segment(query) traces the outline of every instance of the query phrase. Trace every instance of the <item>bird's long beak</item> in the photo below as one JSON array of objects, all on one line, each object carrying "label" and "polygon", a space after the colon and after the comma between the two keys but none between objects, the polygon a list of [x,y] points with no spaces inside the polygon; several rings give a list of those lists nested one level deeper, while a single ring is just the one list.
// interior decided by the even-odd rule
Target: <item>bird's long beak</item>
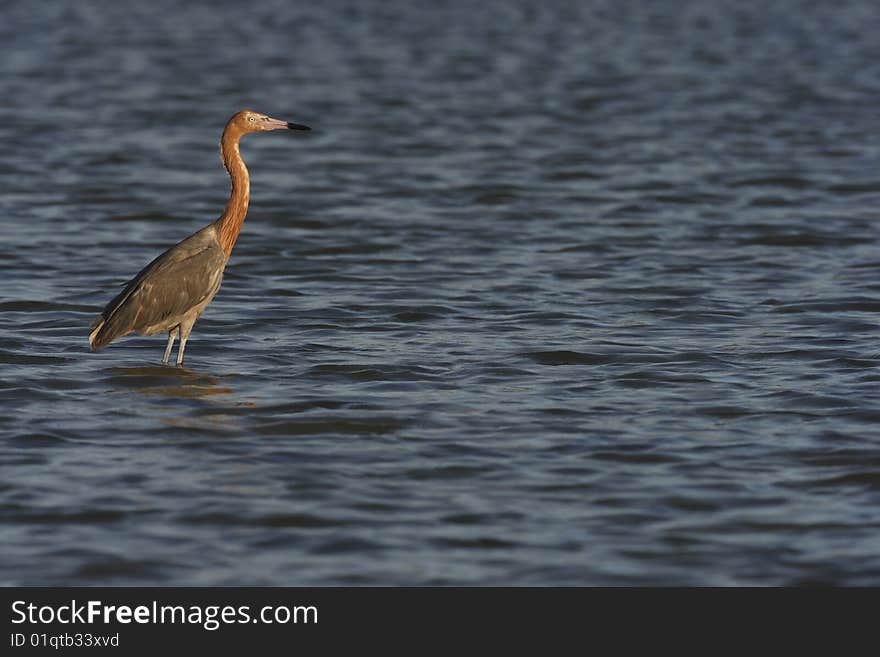
[{"label": "bird's long beak", "polygon": [[312,129],[310,127],[303,125],[272,118],[267,118],[263,124],[266,125],[268,130],[280,129],[303,130],[307,131]]}]

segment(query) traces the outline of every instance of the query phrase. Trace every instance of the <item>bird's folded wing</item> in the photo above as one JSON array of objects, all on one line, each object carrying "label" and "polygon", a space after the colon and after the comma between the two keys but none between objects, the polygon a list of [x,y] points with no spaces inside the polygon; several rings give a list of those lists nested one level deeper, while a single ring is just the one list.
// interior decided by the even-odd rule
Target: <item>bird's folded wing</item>
[{"label": "bird's folded wing", "polygon": [[219,286],[226,258],[223,251],[216,242],[207,240],[185,240],[156,258],[135,276],[126,286],[105,308],[93,326],[101,326],[93,335],[93,347],[98,348],[118,337],[133,331],[152,333],[165,329],[156,327],[183,315],[213,295]]}]

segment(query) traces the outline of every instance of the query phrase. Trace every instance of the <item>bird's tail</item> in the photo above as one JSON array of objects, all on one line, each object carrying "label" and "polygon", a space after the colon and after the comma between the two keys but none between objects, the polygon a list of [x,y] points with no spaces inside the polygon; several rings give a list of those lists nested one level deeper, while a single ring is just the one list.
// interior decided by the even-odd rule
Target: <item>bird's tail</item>
[{"label": "bird's tail", "polygon": [[92,330],[89,336],[89,343],[92,351],[98,351],[117,338],[126,335],[132,331],[130,324],[127,320],[126,313],[112,312],[108,316],[104,314],[98,316],[92,323],[90,327]]},{"label": "bird's tail", "polygon": [[99,315],[90,325],[90,329],[93,329],[89,335],[89,343],[92,351],[97,351],[104,347],[110,340],[104,340],[99,338],[101,332],[105,325],[105,319],[103,315]]},{"label": "bird's tail", "polygon": [[89,343],[92,351],[98,351],[117,338],[126,335],[132,331],[140,311],[130,305],[125,303],[135,289],[137,279],[130,280],[125,288],[105,306],[102,312],[90,325]]}]

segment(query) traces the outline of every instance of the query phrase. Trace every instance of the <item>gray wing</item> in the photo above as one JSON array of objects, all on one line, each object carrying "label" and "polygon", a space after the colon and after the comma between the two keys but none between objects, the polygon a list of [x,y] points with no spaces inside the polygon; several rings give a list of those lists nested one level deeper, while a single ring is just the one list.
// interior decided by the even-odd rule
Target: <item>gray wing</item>
[{"label": "gray wing", "polygon": [[226,260],[225,254],[212,233],[200,231],[160,255],[138,273],[106,307],[92,325],[94,329],[89,337],[93,351],[99,349],[115,339],[133,331],[149,335],[175,327],[184,314],[210,300],[219,287]]}]

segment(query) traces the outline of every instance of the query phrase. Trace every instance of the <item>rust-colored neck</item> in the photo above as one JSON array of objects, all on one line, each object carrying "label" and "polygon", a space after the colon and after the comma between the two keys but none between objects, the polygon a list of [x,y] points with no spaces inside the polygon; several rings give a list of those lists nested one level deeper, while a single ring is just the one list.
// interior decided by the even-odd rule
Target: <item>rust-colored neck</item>
[{"label": "rust-colored neck", "polygon": [[222,161],[230,176],[232,185],[231,196],[224,212],[217,221],[218,235],[221,246],[229,258],[246,216],[249,202],[249,174],[239,151],[239,141],[243,132],[230,122],[226,127],[222,136],[220,146]]}]

